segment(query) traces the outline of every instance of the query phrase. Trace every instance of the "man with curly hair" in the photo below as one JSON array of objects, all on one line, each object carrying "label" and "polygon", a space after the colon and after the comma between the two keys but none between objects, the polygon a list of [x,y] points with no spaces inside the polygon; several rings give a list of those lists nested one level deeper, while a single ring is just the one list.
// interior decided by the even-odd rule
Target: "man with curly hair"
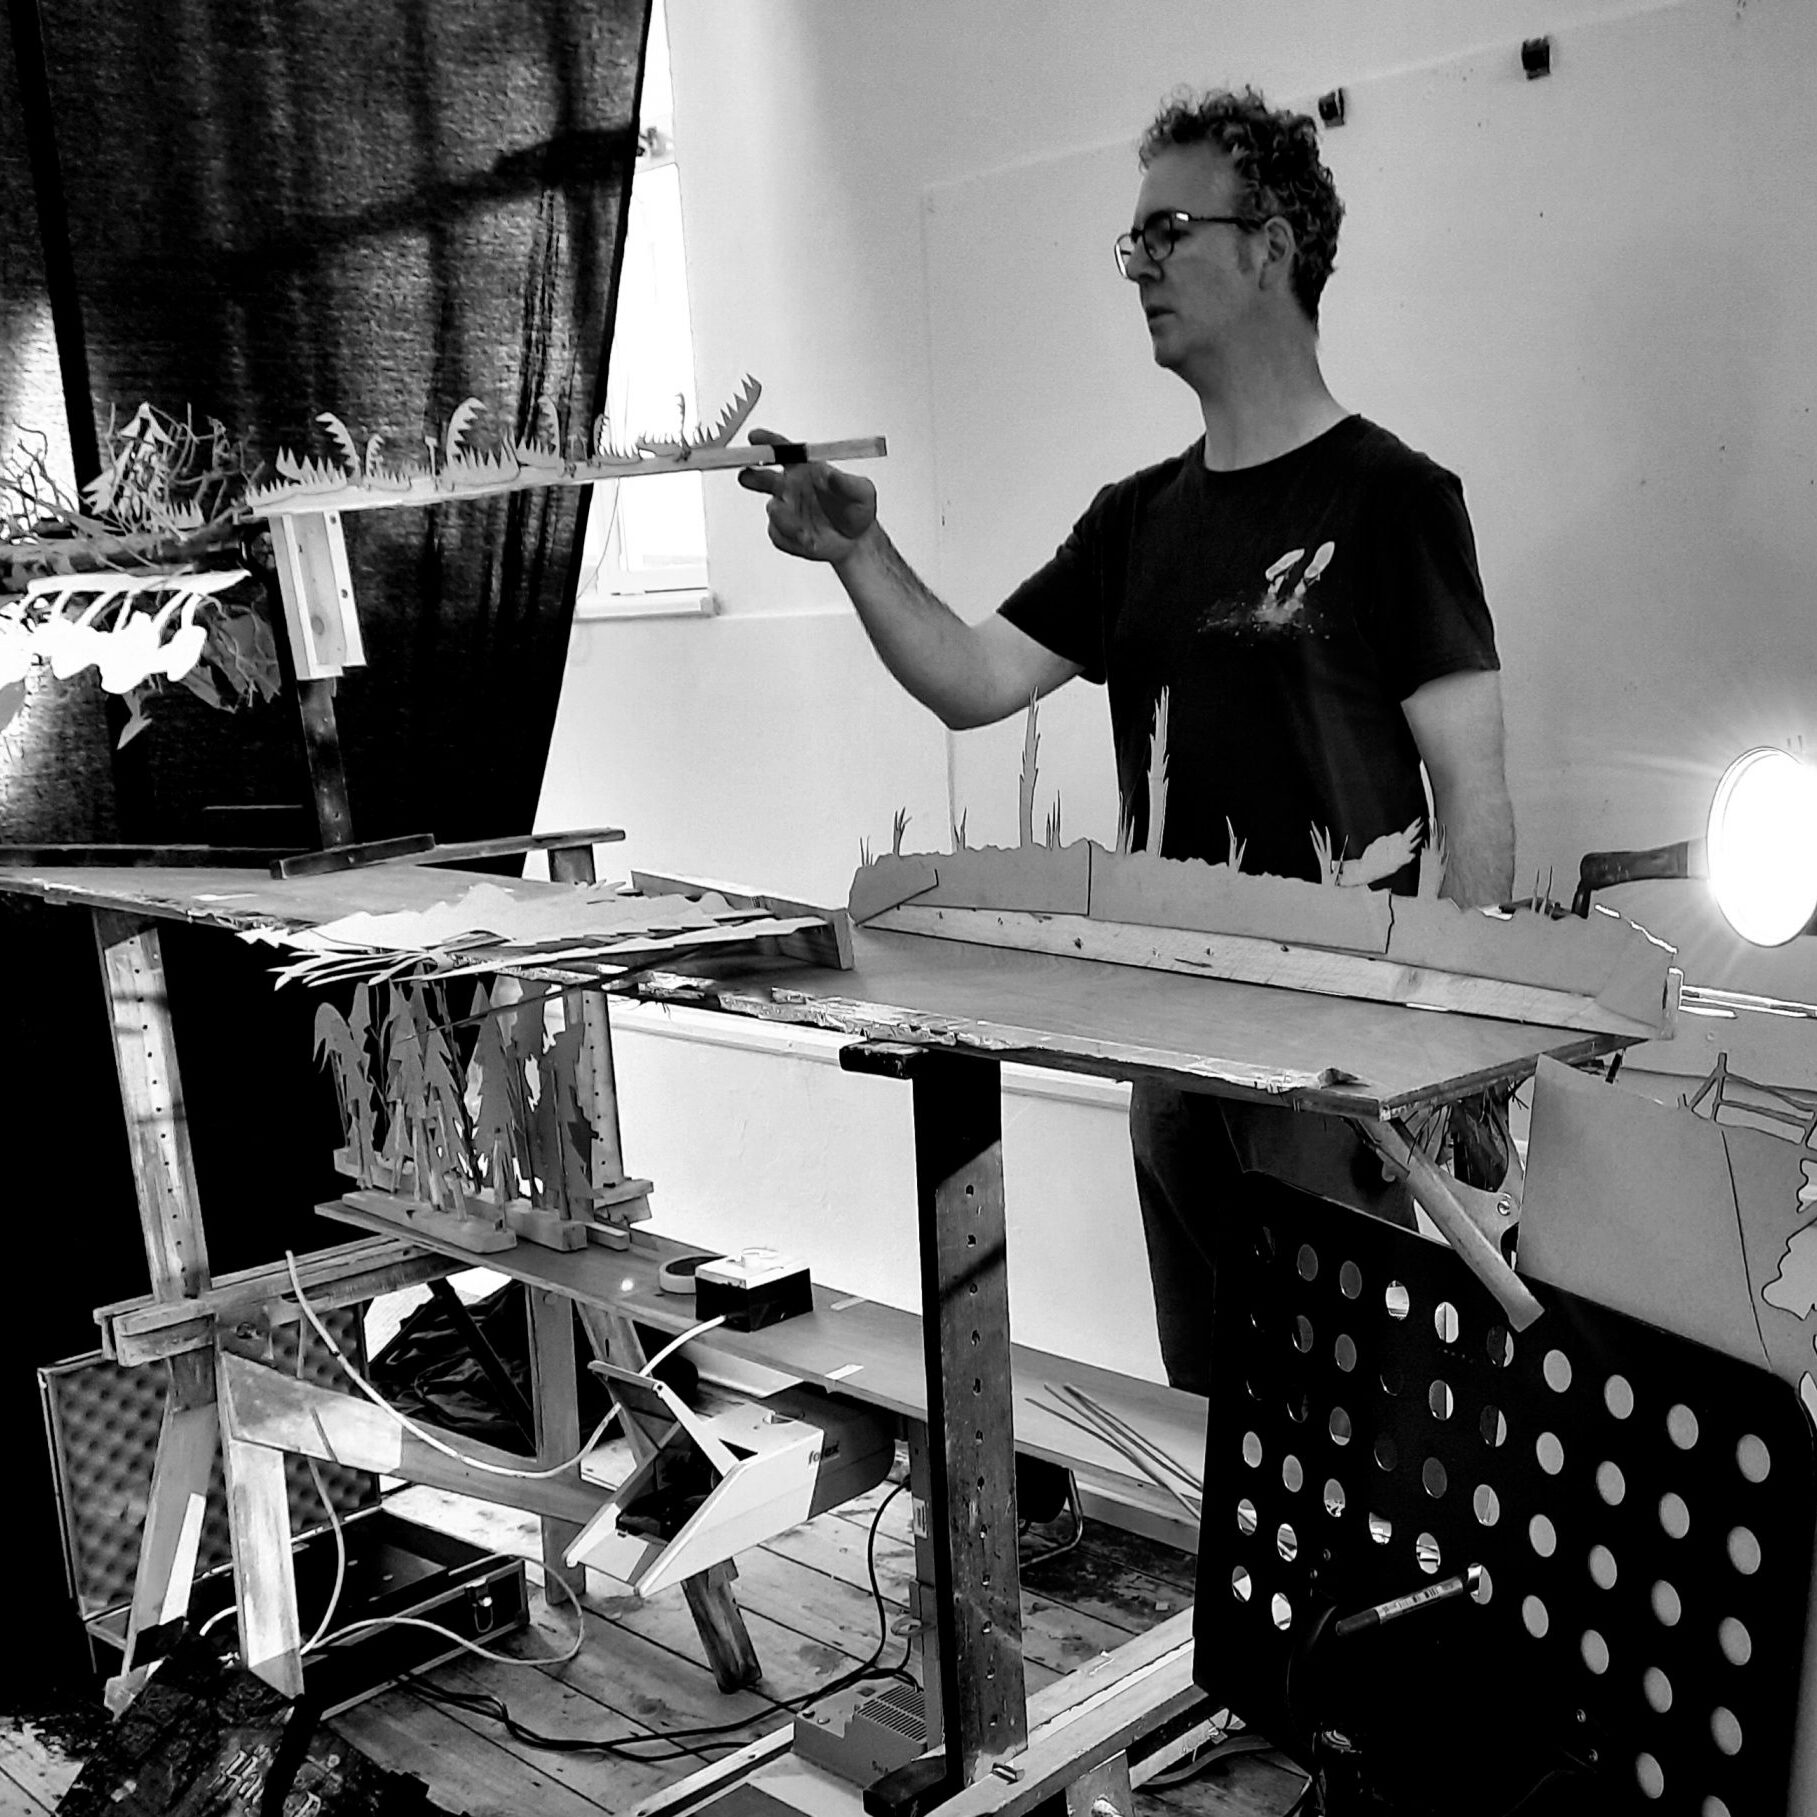
[{"label": "man with curly hair", "polygon": [[[955,729],[995,722],[1077,675],[1108,685],[1125,841],[1132,847],[1315,881],[1412,890],[1423,843],[1442,843],[1446,894],[1467,905],[1500,901],[1512,888],[1513,820],[1504,777],[1499,665],[1460,484],[1453,475],[1332,398],[1319,365],[1318,316],[1343,213],[1311,119],[1274,109],[1250,90],[1174,97],[1143,135],[1134,223],[1115,243],[1117,263],[1139,300],[1155,361],[1194,390],[1205,434],[1183,454],[1101,489],[1053,558],[982,622],[967,625],[931,593],[882,532],[870,482],[820,465],[745,471],[742,483],[769,494],[770,538],[787,553],[832,563],[881,658],[906,688]],[[1305,1191],[1409,1222],[1409,1200],[1343,1122],[1136,1081],[1130,1125],[1164,1361],[1173,1383],[1201,1392],[1218,1206]],[[1156,727],[1165,727],[1167,791],[1149,810],[1148,779]]]}]

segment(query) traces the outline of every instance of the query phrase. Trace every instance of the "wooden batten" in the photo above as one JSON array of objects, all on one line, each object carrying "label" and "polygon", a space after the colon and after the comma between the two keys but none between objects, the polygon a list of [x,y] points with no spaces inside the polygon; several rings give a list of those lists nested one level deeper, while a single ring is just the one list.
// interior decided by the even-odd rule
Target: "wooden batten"
[{"label": "wooden batten", "polygon": [[604,1492],[572,1475],[544,1479],[499,1474],[491,1465],[517,1471],[534,1471],[538,1463],[454,1434],[432,1432],[461,1455],[452,1458],[397,1423],[394,1418],[366,1400],[326,1390],[240,1356],[223,1353],[219,1372],[222,1429],[245,1447],[298,1454],[456,1492],[580,1525],[593,1516],[604,1501]]},{"label": "wooden batten", "polygon": [[1244,936],[1110,922],[1091,917],[930,907],[913,901],[880,913],[867,924],[869,928],[1125,965],[1553,1027],[1645,1037],[1659,1033],[1666,1024],[1667,968],[1662,963],[1654,1017],[1646,1022],[1610,1008],[1596,996],[1489,977],[1451,973],[1385,959]]}]

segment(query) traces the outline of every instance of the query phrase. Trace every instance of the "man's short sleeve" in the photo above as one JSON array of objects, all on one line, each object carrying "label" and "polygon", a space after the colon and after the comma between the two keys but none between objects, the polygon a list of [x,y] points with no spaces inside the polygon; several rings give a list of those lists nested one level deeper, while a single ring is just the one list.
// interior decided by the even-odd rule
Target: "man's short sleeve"
[{"label": "man's short sleeve", "polygon": [[1086,680],[1102,684],[1106,678],[1105,647],[1109,620],[1105,526],[1106,508],[1115,487],[1101,489],[1050,561],[1016,588],[998,612],[1020,630],[1067,661],[1076,664]]},{"label": "man's short sleeve", "polygon": [[1474,538],[1459,479],[1434,463],[1421,458],[1380,478],[1371,501],[1369,614],[1363,630],[1382,663],[1385,677],[1397,698],[1404,700],[1427,683],[1450,673],[1500,669],[1493,628],[1478,568]]}]

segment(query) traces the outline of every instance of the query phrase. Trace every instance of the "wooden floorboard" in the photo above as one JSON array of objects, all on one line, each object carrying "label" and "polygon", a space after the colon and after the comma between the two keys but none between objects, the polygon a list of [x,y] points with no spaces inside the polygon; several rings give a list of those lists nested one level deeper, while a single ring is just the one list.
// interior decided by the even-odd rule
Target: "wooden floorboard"
[{"label": "wooden floorboard", "polygon": [[0,1720],[0,1817],[14,1817],[14,1813],[28,1813],[30,1817],[53,1810],[79,1770],[79,1763],[48,1742],[30,1723]]}]

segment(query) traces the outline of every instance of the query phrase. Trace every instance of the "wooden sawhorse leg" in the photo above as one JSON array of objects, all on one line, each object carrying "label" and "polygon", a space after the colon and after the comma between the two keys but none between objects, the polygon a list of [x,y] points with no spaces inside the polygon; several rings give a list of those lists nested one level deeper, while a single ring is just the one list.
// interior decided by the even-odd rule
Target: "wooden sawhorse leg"
[{"label": "wooden sawhorse leg", "polygon": [[[113,911],[96,910],[94,918],[152,1294],[163,1302],[198,1297],[211,1283],[157,924]],[[217,1431],[215,1356],[211,1350],[176,1357],[168,1363],[169,1389],[140,1556],[122,1674],[109,1688],[109,1703],[120,1704],[136,1689],[138,1640],[144,1629],[187,1612],[202,1501],[208,1486]],[[288,1507],[281,1462],[275,1470],[236,1455],[246,1448],[227,1443],[228,1509],[244,1656],[258,1673],[289,1696],[301,1691],[300,1645],[289,1544]]]}]

